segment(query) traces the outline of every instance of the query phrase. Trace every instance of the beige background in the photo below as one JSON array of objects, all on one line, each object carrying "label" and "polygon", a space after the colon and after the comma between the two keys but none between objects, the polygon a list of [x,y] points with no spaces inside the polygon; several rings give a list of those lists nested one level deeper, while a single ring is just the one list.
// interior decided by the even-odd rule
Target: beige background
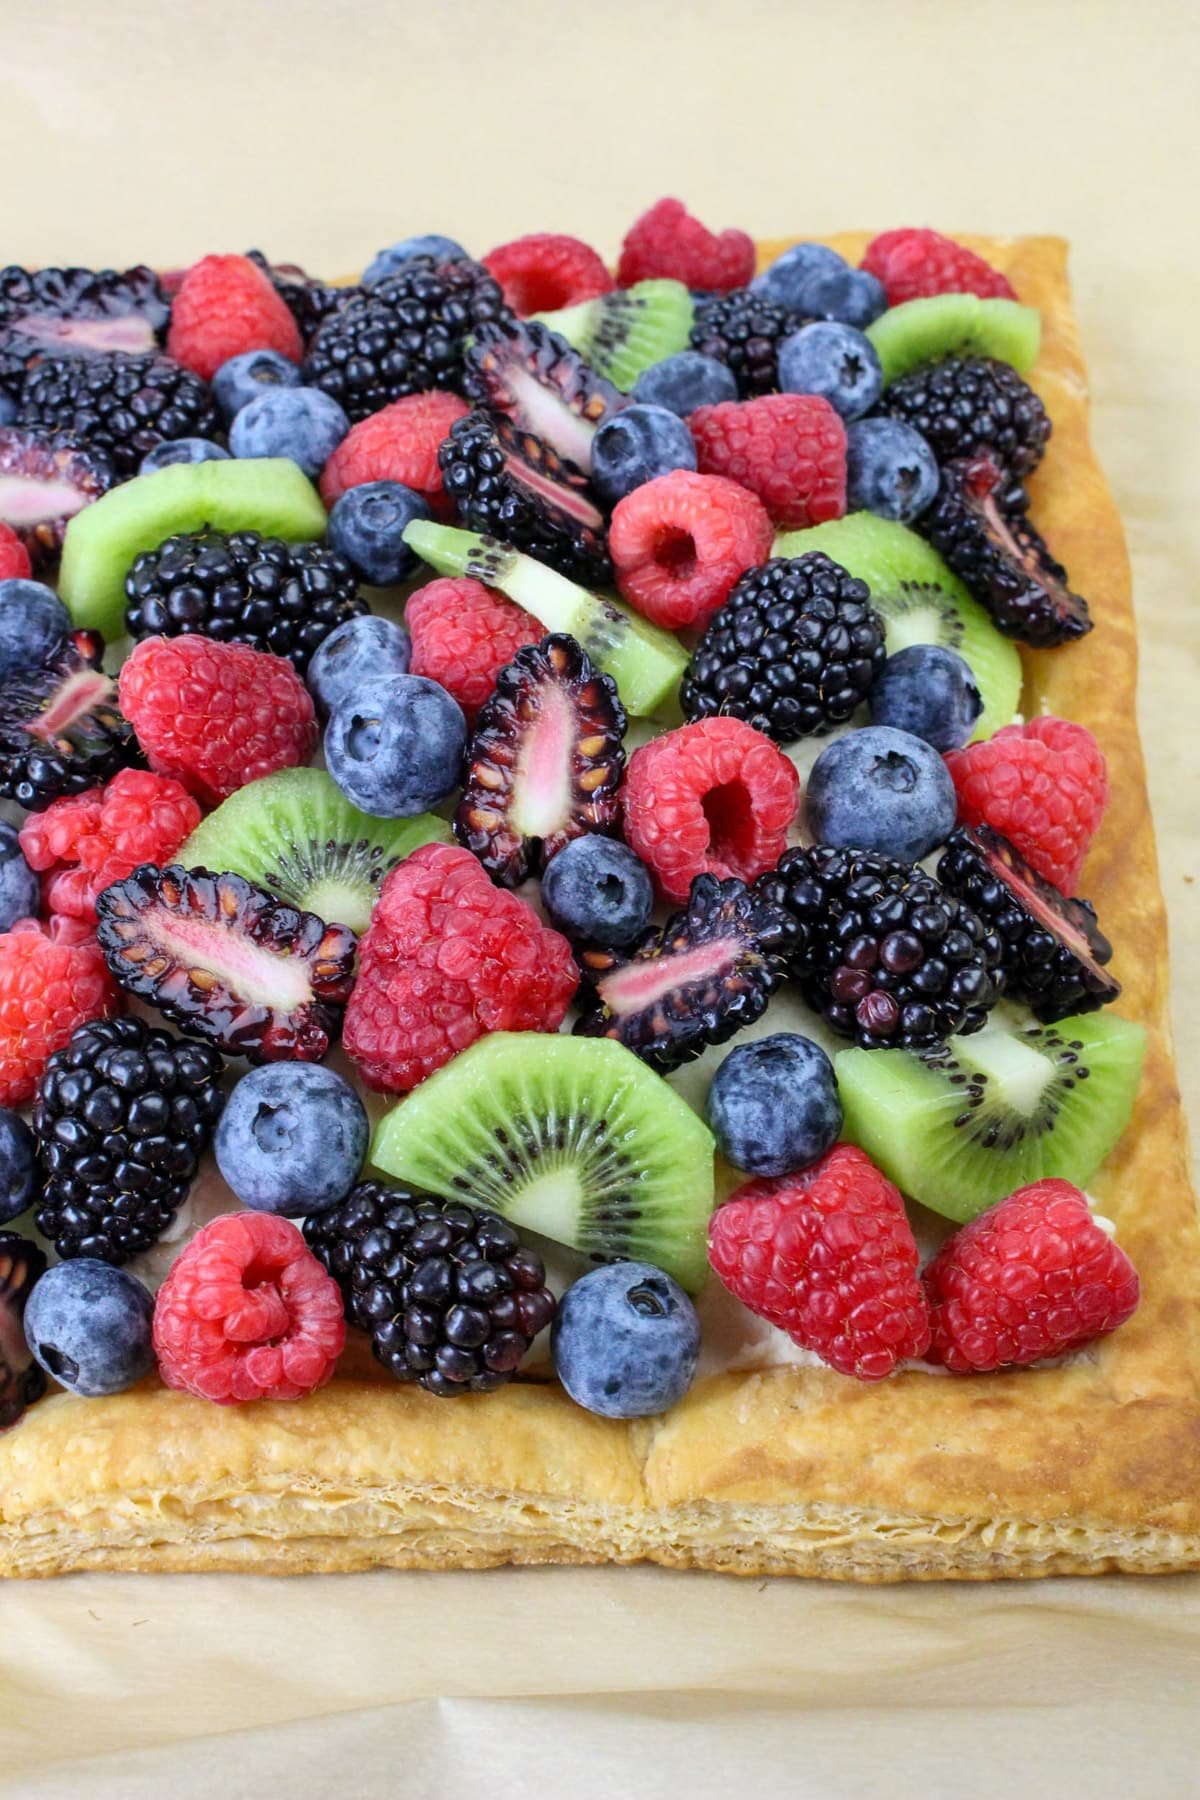
[{"label": "beige background", "polygon": [[[1200,262],[1196,218],[1200,36],[1192,0],[794,0],[598,0],[590,6],[515,0],[0,0],[0,261],[186,263],[203,252],[251,247],[328,272],[356,269],[378,246],[418,230],[443,229],[479,252],[527,229],[572,229],[612,255],[627,222],[659,193],[679,193],[712,225],[740,224],[760,236],[911,223],[1002,233],[1057,231],[1068,237],[1095,402],[1095,435],[1130,533],[1143,654],[1140,708],[1173,931],[1175,1016],[1189,1112],[1200,1119],[1200,976],[1196,929],[1200,512]],[[865,1591],[677,1576],[645,1570],[255,1581],[91,1578],[0,1590],[0,1795],[312,1795],[705,1794],[1012,1794],[1018,1777],[1030,1793],[1194,1792],[1200,1586],[1191,1581]]]}]

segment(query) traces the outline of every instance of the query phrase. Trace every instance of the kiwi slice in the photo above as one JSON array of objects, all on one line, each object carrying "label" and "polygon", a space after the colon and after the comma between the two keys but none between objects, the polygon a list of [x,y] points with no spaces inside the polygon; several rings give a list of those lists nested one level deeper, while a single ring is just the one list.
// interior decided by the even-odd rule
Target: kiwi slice
[{"label": "kiwi slice", "polygon": [[292,768],[249,782],[219,806],[190,836],[174,859],[185,867],[236,873],[328,923],[344,924],[357,933],[365,931],[383,877],[415,848],[430,841],[450,841],[447,822],[429,813],[396,821],[368,816],[350,803],[323,769]]},{"label": "kiwi slice", "polygon": [[1143,1027],[1113,1014],[1072,1016],[1057,1023],[1008,1032],[994,1027],[925,1052],[849,1049],[837,1055],[835,1066],[846,1139],[864,1149],[907,1195],[950,1218],[963,1222],[1018,1188],[1049,1175],[1083,1186],[1099,1167],[1130,1121],[1146,1047]]},{"label": "kiwi slice", "polygon": [[124,634],[125,576],[141,552],[155,549],[169,537],[209,527],[222,531],[252,530],[291,542],[309,542],[323,537],[328,518],[317,490],[293,461],[277,457],[170,465],[117,486],[71,519],[65,535],[58,588],[76,626],[99,630],[108,639]]},{"label": "kiwi slice", "polygon": [[1040,346],[1041,320],[1038,310],[1011,300],[963,294],[948,294],[909,301],[888,309],[866,329],[880,359],[885,386],[919,365],[952,354],[987,356],[1009,363],[1021,374],[1027,373],[1036,360]]},{"label": "kiwi slice", "polygon": [[706,1227],[714,1202],[714,1140],[700,1117],[636,1056],[617,1041],[525,1032],[496,1033],[481,1039],[424,1082],[385,1116],[376,1133],[370,1159],[381,1171],[419,1188],[496,1211],[516,1224],[601,1260],[644,1259],[675,1277],[688,1291],[697,1292],[706,1277]]},{"label": "kiwi slice", "polygon": [[560,334],[597,371],[625,390],[631,389],[641,371],[687,347],[695,310],[690,293],[682,283],[669,279],[649,279],[566,308],[536,314],[532,316]]},{"label": "kiwi slice", "polygon": [[773,555],[793,557],[820,550],[867,584],[885,624],[888,655],[915,644],[932,644],[958,651],[971,667],[984,704],[972,741],[985,739],[1012,721],[1020,703],[1023,673],[1018,647],[997,630],[991,619],[929,543],[908,527],[864,511],[800,531],[779,535],[773,547]]},{"label": "kiwi slice", "polygon": [[673,635],[646,621],[613,599],[596,595],[534,559],[498,541],[464,530],[417,519],[404,532],[405,543],[442,575],[469,575],[500,591],[537,618],[548,632],[571,634],[595,664],[614,678],[627,711],[636,716],[650,716],[669,704],[676,694],[689,658]]}]

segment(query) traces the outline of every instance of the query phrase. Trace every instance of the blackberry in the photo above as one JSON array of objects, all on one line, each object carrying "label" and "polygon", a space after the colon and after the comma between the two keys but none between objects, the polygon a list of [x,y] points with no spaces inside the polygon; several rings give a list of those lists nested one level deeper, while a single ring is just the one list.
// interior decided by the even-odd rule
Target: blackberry
[{"label": "blackberry", "polygon": [[1052,1023],[1069,1016],[1097,1010],[1120,996],[1120,984],[1103,969],[1112,957],[1112,946],[1099,929],[1094,908],[1085,898],[1067,899],[1029,865],[1002,835],[983,825],[957,828],[948,840],[937,869],[938,879],[947,890],[968,904],[1000,939],[1007,994],[1028,1004],[1042,1023]]},{"label": "blackberry", "polygon": [[99,634],[80,631],[64,642],[45,666],[17,671],[0,684],[0,795],[32,811],[43,810],[55,800],[104,783],[122,767],[141,764],[141,755],[132,728],[116,706],[116,682],[102,669],[103,641]]},{"label": "blackberry", "polygon": [[839,1033],[867,1048],[894,1046],[917,1049],[980,1030],[1003,989],[1000,940],[988,924],[919,868],[875,853],[820,845],[786,851],[776,870],[758,879],[757,893],[790,914],[797,930],[788,970],[807,1002]]},{"label": "blackberry", "polygon": [[1040,463],[1052,426],[1042,400],[1009,364],[989,357],[952,357],[921,366],[895,381],[885,392],[878,409],[916,429],[928,441],[940,463],[983,450],[991,453],[1015,478],[1029,474]]},{"label": "blackberry", "polygon": [[44,1394],[46,1385],[44,1373],[32,1356],[23,1328],[25,1308],[32,1289],[46,1270],[47,1260],[41,1248],[32,1241],[14,1232],[0,1230],[0,1433],[17,1423],[26,1408]]},{"label": "blackberry", "polygon": [[375,1358],[399,1381],[414,1382],[439,1398],[495,1390],[512,1378],[536,1335],[552,1322],[556,1308],[539,1256],[522,1246],[512,1226],[497,1214],[375,1183],[363,1183],[339,1205],[307,1218],[303,1226],[306,1242],[341,1287],[348,1322],[370,1333]]},{"label": "blackberry", "polygon": [[249,530],[228,535],[212,529],[173,537],[137,558],[125,580],[127,632],[135,639],[196,633],[224,642],[242,643],[285,658],[303,675],[316,648],[342,623],[369,610],[347,559],[323,544],[289,544]]},{"label": "blackberry", "polygon": [[58,560],[70,518],[113,486],[114,472],[109,457],[63,432],[44,433],[9,426],[0,428],[0,517],[9,520],[29,553],[35,574]]},{"label": "blackberry", "polygon": [[259,250],[250,250],[246,256],[267,275],[291,312],[307,345],[321,325],[345,302],[362,291],[357,285],[336,286],[311,277],[296,264],[272,265]]},{"label": "blackberry", "polygon": [[1003,504],[1007,473],[991,455],[955,459],[942,466],[938,491],[932,504],[914,523],[985,608],[1000,632],[1041,649],[1077,639],[1093,629],[1086,600],[1070,591],[1066,569],[1054,559],[1040,535],[1027,518]]},{"label": "blackberry", "polygon": [[208,384],[166,355],[107,355],[94,358],[49,356],[28,371],[20,395],[17,424],[47,431],[64,431],[107,454],[119,478],[133,477],[146,453],[162,442],[188,437],[216,438],[221,429]]},{"label": "blackberry", "polygon": [[38,1228],[63,1258],[90,1257],[120,1266],[158,1241],[188,1194],[201,1154],[208,1144],[225,1099],[218,1083],[224,1061],[214,1047],[173,1037],[132,1016],[81,1025],[47,1064],[32,1116],[45,1188],[35,1216]]},{"label": "blackberry", "polygon": [[690,347],[726,365],[734,375],[740,399],[778,391],[778,356],[781,343],[807,321],[800,315],[790,311],[752,289],[745,288],[698,301],[690,334]]},{"label": "blackberry", "polygon": [[871,602],[868,586],[820,552],[811,552],[796,558],[777,558],[743,575],[706,629],[690,660],[679,695],[689,722],[724,713],[740,718],[784,745],[804,736],[819,735],[848,720],[867,695],[886,658],[884,623]]},{"label": "blackberry", "polygon": [[170,316],[170,303],[155,272],[142,265],[125,271],[48,268],[33,272],[11,265],[0,270],[0,384],[17,396],[27,368],[40,357],[56,353],[89,356],[114,352],[132,353],[152,351],[163,335]]},{"label": "blackberry", "polygon": [[480,325],[509,315],[498,284],[483,267],[467,259],[440,263],[428,255],[411,258],[396,274],[351,295],[317,330],[303,365],[303,381],[326,391],[339,402],[353,423],[403,396],[432,389],[461,390],[466,341]]},{"label": "blackberry", "polygon": [[707,873],[694,878],[686,907],[672,915],[662,928],[650,928],[631,952],[599,948],[582,951],[578,957],[585,982],[576,998],[580,1007],[576,1035],[614,1037],[658,1071],[668,1071],[699,1056],[707,1045],[721,1043],[760,1017],[783,978],[798,938],[791,915],[761,887],[751,889],[735,878],[720,880]]}]

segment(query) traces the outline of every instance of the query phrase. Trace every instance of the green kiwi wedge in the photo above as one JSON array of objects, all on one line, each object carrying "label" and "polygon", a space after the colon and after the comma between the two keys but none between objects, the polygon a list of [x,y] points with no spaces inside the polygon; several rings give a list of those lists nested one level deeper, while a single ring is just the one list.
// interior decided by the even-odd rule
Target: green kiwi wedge
[{"label": "green kiwi wedge", "polygon": [[951,1219],[964,1222],[1023,1185],[1051,1175],[1084,1187],[1128,1125],[1140,1079],[1145,1047],[1144,1028],[1110,1013],[1072,1016],[1056,1023],[1009,1032],[993,1027],[926,1052],[849,1049],[838,1054],[835,1065],[846,1139],[866,1151],[905,1194]]},{"label": "green kiwi wedge", "polygon": [[488,537],[418,519],[405,528],[404,540],[419,557],[443,575],[469,575],[500,591],[537,618],[548,632],[573,635],[595,665],[613,677],[628,713],[640,717],[654,715],[674,700],[689,657],[676,638],[608,597],[600,597],[532,558]]},{"label": "green kiwi wedge", "polygon": [[696,1293],[707,1275],[706,1229],[714,1201],[714,1140],[700,1117],[635,1055],[614,1040],[525,1032],[484,1036],[419,1086],[384,1117],[374,1139],[370,1159],[382,1172],[416,1187],[500,1213],[514,1223],[602,1261],[624,1258],[648,1261]]},{"label": "green kiwi wedge", "polygon": [[668,279],[649,279],[564,309],[539,313],[532,316],[564,337],[592,368],[626,390],[631,389],[641,371],[687,347],[695,309],[688,289],[680,282]]},{"label": "green kiwi wedge", "polygon": [[972,741],[982,741],[1013,720],[1020,703],[1023,672],[1017,645],[998,631],[985,611],[932,547],[910,528],[867,512],[856,512],[838,520],[778,536],[772,549],[775,556],[793,557],[820,550],[869,586],[873,602],[884,619],[888,656],[915,644],[932,644],[958,651],[971,667],[984,704]]},{"label": "green kiwi wedge", "polygon": [[370,817],[351,805],[324,770],[294,767],[250,782],[222,803],[189,837],[174,860],[185,866],[239,874],[293,905],[360,933],[365,930],[382,880],[400,861],[423,843],[450,840],[449,825],[433,814],[395,820]]},{"label": "green kiwi wedge", "polygon": [[169,537],[207,527],[229,532],[249,529],[291,542],[310,542],[324,536],[328,517],[317,490],[293,461],[280,457],[171,465],[121,484],[72,517],[65,534],[58,590],[76,626],[99,630],[108,640],[124,634],[125,578],[137,555],[156,548]]},{"label": "green kiwi wedge", "polygon": [[1022,375],[1031,370],[1040,349],[1041,321],[1038,310],[1007,299],[983,298],[969,294],[948,294],[909,301],[888,309],[866,329],[880,358],[885,386],[923,363],[954,354],[987,356],[1009,363]]}]

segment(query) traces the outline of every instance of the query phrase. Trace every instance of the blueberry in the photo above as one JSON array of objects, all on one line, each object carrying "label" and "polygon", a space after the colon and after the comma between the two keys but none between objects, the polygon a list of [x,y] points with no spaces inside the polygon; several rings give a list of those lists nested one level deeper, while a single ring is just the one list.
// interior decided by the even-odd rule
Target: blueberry
[{"label": "blueberry", "polygon": [[68,610],[52,589],[41,583],[20,577],[0,579],[0,682],[19,670],[42,666],[74,628]]},{"label": "blueberry", "polygon": [[602,498],[612,504],[648,481],[677,469],[696,471],[695,446],[686,424],[675,412],[655,405],[635,404],[615,414],[597,429],[592,444],[591,479]]},{"label": "blueberry", "polygon": [[32,1130],[17,1113],[0,1108],[0,1225],[6,1224],[27,1210],[34,1200],[37,1188],[36,1141]]},{"label": "blueberry", "polygon": [[463,711],[442,686],[427,678],[405,674],[368,681],[332,712],[324,738],[328,771],[345,796],[363,811],[375,817],[409,817],[442,802],[459,784],[467,734]]},{"label": "blueberry", "polygon": [[411,641],[408,632],[400,625],[378,615],[361,615],[349,619],[323,640],[309,663],[306,679],[321,718],[325,718],[342,704],[353,700],[367,682],[408,673],[411,657]]},{"label": "blueberry", "polygon": [[188,437],[160,442],[148,451],[139,465],[138,474],[147,474],[174,464],[191,464],[217,460],[230,460],[230,452],[211,440],[198,437]]},{"label": "blueberry", "polygon": [[782,342],[779,354],[779,380],[782,391],[823,396],[845,420],[854,420],[874,406],[882,389],[882,368],[874,346],[863,333],[835,321],[820,321],[808,324]]},{"label": "blueberry", "polygon": [[21,851],[17,829],[8,823],[0,821],[0,931],[7,932],[17,920],[36,916],[39,909],[39,883]]},{"label": "blueberry", "polygon": [[233,420],[229,434],[230,448],[236,458],[284,457],[296,462],[307,476],[316,477],[349,430],[349,420],[338,403],[318,388],[267,388],[240,411]]},{"label": "blueberry", "polygon": [[375,586],[392,586],[406,579],[416,565],[416,555],[402,539],[406,526],[414,520],[429,519],[429,506],[420,495],[398,482],[382,480],[350,488],[334,503],[327,526],[330,545],[348,559],[361,580]]},{"label": "blueberry", "polygon": [[984,707],[971,666],[956,651],[936,645],[911,645],[887,659],[870,692],[872,723],[912,734],[944,753],[967,743]]},{"label": "blueberry", "polygon": [[151,1328],[154,1303],[149,1290],[128,1272],[95,1259],[83,1258],[56,1264],[39,1279],[29,1299],[24,1320],[27,1341],[34,1358],[44,1370],[70,1392],[89,1397],[113,1394],[131,1386],[155,1365]]},{"label": "blueberry", "polygon": [[361,285],[370,286],[397,272],[412,258],[421,255],[433,256],[439,261],[466,260],[468,252],[455,240],[439,234],[432,233],[410,237],[379,251],[363,273]]},{"label": "blueberry", "polygon": [[779,1033],[735,1047],[720,1066],[709,1090],[706,1114],[722,1155],[736,1167],[753,1175],[777,1175],[801,1169],[816,1161],[838,1140],[843,1118],[833,1066],[823,1049],[800,1034]]},{"label": "blueberry", "polygon": [[320,1212],[344,1199],[357,1181],[367,1149],[370,1128],[365,1108],[353,1088],[336,1071],[309,1063],[273,1063],[252,1070],[237,1082],[226,1104],[214,1140],[215,1159],[226,1182],[244,1205],[258,1211],[294,1216]]},{"label": "blueberry", "polygon": [[686,1393],[694,1378],[700,1347],[700,1328],[695,1309],[683,1289],[669,1276],[649,1264],[629,1261],[598,1268],[574,1283],[563,1296],[552,1330],[552,1345],[559,1377],[569,1396],[585,1409],[614,1419],[662,1414]]},{"label": "blueberry", "polygon": [[818,319],[836,320],[863,330],[884,312],[887,306],[886,295],[881,283],[867,271],[846,268],[817,274],[806,286],[803,310],[807,316]]},{"label": "blueberry", "polygon": [[925,741],[906,732],[873,725],[835,739],[818,756],[810,774],[805,803],[808,828],[817,842],[871,850],[909,863],[919,861],[947,839],[956,822],[956,794],[943,758]]},{"label": "blueberry", "polygon": [[666,358],[644,370],[637,378],[632,392],[634,401],[668,409],[683,418],[700,406],[735,401],[738,397],[736,378],[726,364],[694,350],[684,350]]},{"label": "blueberry", "polygon": [[597,835],[585,835],[567,844],[548,864],[541,882],[542,899],[553,922],[570,936],[607,945],[625,945],[636,939],[649,923],[654,901],[653,885],[649,872],[635,853],[620,841]]},{"label": "blueberry", "polygon": [[0,428],[10,425],[16,418],[18,410],[17,402],[8,394],[0,389]]},{"label": "blueberry", "polygon": [[939,477],[937,461],[926,439],[908,424],[885,417],[857,420],[847,430],[847,505],[849,510],[866,510],[895,521],[909,523],[928,507],[937,492]]},{"label": "blueberry", "polygon": [[239,411],[268,388],[299,386],[301,377],[298,365],[274,350],[261,349],[240,354],[229,359],[218,368],[212,380],[213,394],[226,421],[232,420]]},{"label": "blueberry", "polygon": [[848,265],[837,252],[821,244],[807,242],[795,245],[786,250],[751,282],[751,287],[786,309],[808,316],[814,316],[813,311],[806,303],[808,289],[819,277],[848,273]]}]

